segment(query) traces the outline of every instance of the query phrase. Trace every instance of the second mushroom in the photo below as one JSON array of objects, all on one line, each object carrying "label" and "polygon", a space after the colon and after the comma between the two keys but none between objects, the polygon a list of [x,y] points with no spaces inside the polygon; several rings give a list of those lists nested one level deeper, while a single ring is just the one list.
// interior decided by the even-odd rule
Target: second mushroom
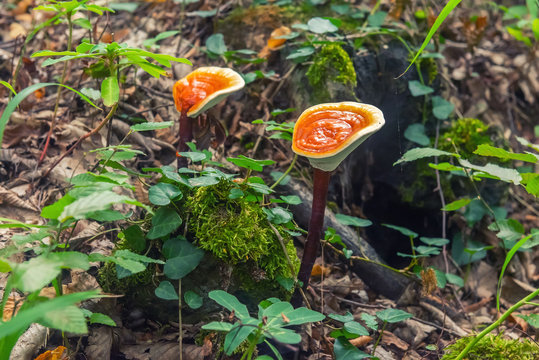
[{"label": "second mushroom", "polygon": [[[302,113],[295,124],[292,143],[292,148],[295,153],[307,157],[314,170],[312,211],[303,255],[298,277],[304,289],[307,287],[318,250],[323,226],[328,187],[331,173],[349,154],[371,135],[382,127],[385,122],[382,112],[375,106],[353,102],[334,103],[320,104],[309,108]],[[300,299],[296,294],[295,298]]]},{"label": "second mushroom", "polygon": [[[186,143],[193,140],[193,125],[195,120],[191,120],[188,118],[197,118],[204,112],[218,103],[225,98],[231,93],[241,89],[245,84],[243,78],[236,72],[228,68],[212,67],[200,67],[176,82],[173,88],[173,96],[176,108],[181,113],[180,118],[179,141],[177,148],[178,152],[183,152],[187,150]],[[187,159],[184,157],[178,157],[178,168],[187,166]]]}]

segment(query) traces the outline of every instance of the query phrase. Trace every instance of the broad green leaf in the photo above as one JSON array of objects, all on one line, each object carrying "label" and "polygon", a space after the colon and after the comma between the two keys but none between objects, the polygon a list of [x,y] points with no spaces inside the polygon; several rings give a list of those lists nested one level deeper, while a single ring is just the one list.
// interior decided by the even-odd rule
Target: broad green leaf
[{"label": "broad green leaf", "polygon": [[336,359],[341,360],[356,360],[368,358],[371,358],[372,356],[359,350],[358,348],[352,345],[349,341],[342,337],[340,337],[335,340],[333,351]]},{"label": "broad green leaf", "polygon": [[384,23],[388,13],[384,11],[377,11],[374,13],[369,15],[367,19],[368,24],[372,27],[376,28],[381,27]]},{"label": "broad green leaf", "polygon": [[526,187],[525,187],[527,192],[537,197],[539,197],[539,174],[533,174],[534,176],[526,183]]},{"label": "broad green leaf", "polygon": [[464,285],[464,281],[460,276],[453,274],[449,273],[445,273],[445,276],[448,282],[452,284],[456,285],[459,287],[463,287]]},{"label": "broad green leaf", "polygon": [[415,123],[417,124],[412,124],[407,127],[404,133],[404,137],[408,140],[423,146],[426,146],[430,144],[430,139],[426,134],[424,125],[419,123]]},{"label": "broad green leaf", "polygon": [[69,305],[59,309],[50,311],[44,314],[40,320],[39,323],[47,327],[77,334],[83,334],[87,333],[87,325],[85,316],[81,309],[74,305]]},{"label": "broad green leaf", "polygon": [[509,27],[506,27],[507,32],[515,38],[515,39],[524,43],[529,47],[532,47],[533,45],[530,38],[525,35],[522,31],[522,30],[508,26]]},{"label": "broad green leaf", "polygon": [[113,204],[124,203],[130,199],[125,196],[117,194],[115,192],[107,190],[108,191],[94,192],[88,196],[81,197],[64,207],[62,212],[58,219],[59,221],[64,222],[70,218],[81,219],[86,218],[88,213],[89,213],[110,208]]},{"label": "broad green leaf", "polygon": [[362,325],[355,321],[352,321],[344,323],[344,329],[349,332],[360,336],[368,336],[369,332]]},{"label": "broad green leaf", "polygon": [[415,62],[419,57],[443,22],[452,11],[462,0],[449,0],[444,7],[440,13],[437,17],[434,23],[430,29],[424,41],[414,57],[406,69],[401,76],[409,70],[409,69]]},{"label": "broad green leaf", "polygon": [[420,82],[416,80],[412,80],[408,82],[408,87],[411,93],[414,97],[426,95],[431,93],[434,92],[434,89],[428,86],[424,85]]},{"label": "broad green leaf", "polygon": [[222,322],[215,322],[215,321],[209,323],[202,326],[202,329],[206,330],[219,331],[228,332],[233,329],[236,325],[230,323]]},{"label": "broad green leaf", "polygon": [[523,319],[529,324],[536,329],[539,328],[539,314],[531,314],[527,315],[519,314],[515,316],[517,316]]},{"label": "broad green leaf", "polygon": [[378,323],[376,317],[367,313],[362,313],[361,315],[361,319],[365,324],[368,327],[373,330],[378,330]]},{"label": "broad green leaf", "polygon": [[160,282],[158,287],[154,290],[155,295],[159,298],[166,300],[178,300],[179,298],[177,293],[174,287],[171,283],[171,282],[166,280]]},{"label": "broad green leaf", "polygon": [[89,319],[88,319],[90,324],[100,324],[115,327],[117,326],[113,319],[109,316],[105,314],[96,312],[95,312],[90,315]]},{"label": "broad green leaf", "polygon": [[454,201],[450,203],[445,205],[441,210],[444,211],[454,211],[466,206],[473,200],[469,198],[463,198]]},{"label": "broad green leaf", "polygon": [[[463,166],[467,168],[475,170],[489,175],[495,178],[506,182],[510,182],[516,185],[519,185],[522,179],[521,175],[519,174],[517,170],[508,168],[504,168],[494,164],[489,163],[484,166],[475,165],[464,159],[458,159],[459,163]],[[474,175],[478,175],[475,172]]]},{"label": "broad green leaf", "polygon": [[20,103],[22,101],[29,95],[35,91],[41,88],[51,86],[61,86],[66,88],[74,92],[80,96],[84,100],[95,108],[101,109],[91,101],[88,97],[76,90],[68,86],[60,84],[54,83],[37,83],[39,84],[34,84],[22,90],[14,97],[9,102],[4,110],[0,119],[0,145],[2,144],[3,138],[3,134],[8,121],[12,114]]},{"label": "broad green leaf", "polygon": [[369,220],[343,214],[335,214],[336,219],[343,225],[361,227],[366,227],[372,225],[372,222]]},{"label": "broad green leaf", "polygon": [[19,312],[9,321],[0,323],[0,339],[1,339],[20,330],[26,329],[31,323],[39,322],[43,317],[44,315],[53,311],[66,308],[66,307],[85,300],[103,296],[98,294],[98,291],[89,291],[65,295],[51,299],[35,305],[30,308],[25,309]]},{"label": "broad green leaf", "polygon": [[142,253],[146,248],[146,240],[143,232],[139,225],[133,225],[122,231],[123,236],[129,247],[129,248],[138,253]]},{"label": "broad green leaf", "polygon": [[245,326],[236,327],[232,330],[225,336],[224,348],[226,355],[231,355],[238,347],[242,343],[246,340],[249,335],[257,329],[257,325],[258,320],[252,319],[245,319]]},{"label": "broad green leaf", "polygon": [[521,161],[534,163],[538,162],[538,158],[532,154],[512,153],[500,148],[497,148],[487,144],[480,144],[474,152],[474,154],[485,156],[490,156],[499,158],[504,159],[519,160]]},{"label": "broad green leaf", "polygon": [[249,318],[249,313],[247,308],[244,304],[240,303],[238,299],[234,296],[222,290],[214,290],[209,293],[209,298],[215,301],[220,305],[224,307],[231,312],[234,312],[237,317],[242,321]]},{"label": "broad green leaf", "polygon": [[185,302],[190,308],[195,310],[201,307],[203,303],[203,300],[201,296],[194,292],[189,290],[190,291],[185,292],[184,296],[184,300]]},{"label": "broad green leaf", "polygon": [[426,244],[432,246],[436,246],[440,247],[449,243],[450,242],[448,239],[442,238],[421,237],[420,237],[420,241],[421,241]]},{"label": "broad green leaf", "polygon": [[405,311],[397,309],[386,309],[376,312],[376,316],[381,320],[385,322],[392,323],[394,323],[402,321],[411,318],[413,315]]},{"label": "broad green leaf", "polygon": [[297,333],[290,329],[278,327],[274,328],[270,327],[267,330],[269,336],[274,340],[281,343],[288,344],[296,344],[301,342],[301,335],[297,334]]},{"label": "broad green leaf", "polygon": [[302,201],[300,197],[296,195],[283,195],[279,197],[284,201],[284,203],[291,205],[298,205],[302,203]]},{"label": "broad green leaf", "polygon": [[186,240],[179,240],[176,246],[175,253],[176,256],[167,260],[164,267],[164,272],[167,277],[175,280],[183,278],[196,268],[204,256],[204,251],[196,247]]},{"label": "broad green leaf", "polygon": [[276,207],[274,208],[263,208],[263,210],[266,214],[268,218],[269,221],[273,223],[278,225],[287,223],[293,219],[293,216],[291,212],[281,207]]},{"label": "broad green leaf", "polygon": [[448,119],[454,109],[454,105],[448,101],[439,96],[434,96],[432,99],[432,108],[433,114],[437,119],[442,120]]},{"label": "broad green leaf", "polygon": [[172,121],[167,121],[165,122],[147,122],[133,125],[130,127],[131,131],[135,132],[146,131],[150,131],[168,128],[172,126],[173,126],[174,122]]},{"label": "broad green leaf", "polygon": [[201,177],[191,178],[188,180],[191,187],[198,187],[215,185],[219,183],[219,178],[212,176],[199,176]]},{"label": "broad green leaf", "polygon": [[497,231],[496,236],[501,239],[508,242],[512,242],[520,239],[523,235],[525,230],[523,225],[518,221],[514,219],[503,219],[493,223],[487,228],[493,231]]},{"label": "broad green leaf", "polygon": [[48,219],[58,219],[62,213],[65,207],[75,201],[76,199],[70,195],[66,194],[61,198],[54,203],[43,208],[41,214],[42,217]]},{"label": "broad green leaf", "polygon": [[181,156],[189,158],[193,163],[202,161],[207,159],[206,154],[202,153],[204,152],[197,151],[191,152],[179,152],[178,154]]},{"label": "broad green leaf", "polygon": [[286,58],[286,59],[290,60],[294,60],[297,62],[301,62],[305,60],[315,52],[315,48],[312,46],[307,46],[295,50],[290,53]]},{"label": "broad green leaf", "polygon": [[214,34],[207,38],[206,43],[206,47],[208,51],[217,55],[222,55],[227,51],[227,47],[224,41],[224,36],[220,33],[216,33],[218,34]]},{"label": "broad green leaf", "polygon": [[152,218],[152,227],[146,236],[150,239],[156,239],[168,235],[178,229],[178,227],[182,224],[182,220],[176,211],[172,209],[166,207],[162,207],[157,210]]},{"label": "broad green leaf", "polygon": [[347,322],[354,321],[354,315],[349,312],[348,311],[345,315],[333,314],[329,314],[328,317],[334,320],[345,323]]},{"label": "broad green leaf", "polygon": [[416,160],[427,157],[437,156],[441,156],[445,155],[458,157],[457,154],[432,148],[415,148],[410,150],[409,150],[397,161],[392,165],[396,165],[404,162],[408,162]]},{"label": "broad green leaf", "polygon": [[227,158],[227,161],[231,162],[240,167],[246,168],[251,170],[260,172],[262,171],[264,166],[268,165],[272,165],[276,162],[272,160],[260,160],[252,159],[242,155],[241,155],[237,158],[230,158],[232,157]]},{"label": "broad green leaf", "polygon": [[265,309],[264,310],[262,314],[267,317],[274,317],[278,316],[282,313],[286,315],[290,312],[294,310],[292,306],[289,302],[281,301],[274,303]]},{"label": "broad green leaf", "polygon": [[321,34],[330,32],[334,32],[338,31],[338,28],[330,21],[329,20],[318,17],[314,17],[309,20],[307,24],[309,31],[313,32],[317,34]]},{"label": "broad green leaf", "polygon": [[325,319],[325,315],[316,311],[302,307],[293,310],[286,314],[290,322],[286,323],[287,326],[295,325],[299,325],[312,322],[317,322],[321,321]]},{"label": "broad green leaf", "polygon": [[381,225],[399,232],[404,236],[416,238],[418,235],[417,233],[408,229],[404,227],[388,224],[383,224]]},{"label": "broad green leaf", "polygon": [[150,187],[148,191],[148,195],[149,199],[152,204],[160,206],[164,206],[170,204],[172,200],[177,199],[175,198],[181,199],[182,192],[179,188],[171,184],[165,183],[159,183]]},{"label": "broad green leaf", "polygon": [[116,75],[111,75],[103,80],[101,86],[101,95],[103,99],[103,104],[109,107],[113,105],[119,101],[119,93],[120,91]]}]

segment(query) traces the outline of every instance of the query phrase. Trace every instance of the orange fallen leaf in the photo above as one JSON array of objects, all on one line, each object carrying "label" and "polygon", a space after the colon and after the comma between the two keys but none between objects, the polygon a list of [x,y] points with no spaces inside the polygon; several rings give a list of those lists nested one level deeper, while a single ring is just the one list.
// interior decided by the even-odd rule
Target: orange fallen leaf
[{"label": "orange fallen leaf", "polygon": [[330,268],[319,264],[314,264],[313,268],[311,272],[311,276],[326,276],[330,274],[331,272]]},{"label": "orange fallen leaf", "polygon": [[352,345],[356,347],[360,347],[364,346],[373,340],[374,339],[370,336],[360,336],[354,339],[350,339],[349,341]]},{"label": "orange fallen leaf", "polygon": [[35,358],[35,360],[57,360],[66,359],[63,355],[66,349],[66,347],[62,346],[60,346],[53,350],[49,350]]}]

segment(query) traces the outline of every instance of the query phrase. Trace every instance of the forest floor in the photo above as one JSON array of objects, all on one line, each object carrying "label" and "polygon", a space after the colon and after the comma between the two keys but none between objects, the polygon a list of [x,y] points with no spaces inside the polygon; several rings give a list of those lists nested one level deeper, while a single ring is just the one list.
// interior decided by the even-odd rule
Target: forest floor
[{"label": "forest floor", "polygon": [[[41,161],[58,95],[56,86],[34,90],[16,109],[5,127],[0,155],[0,217],[32,224],[45,224],[40,211],[57,200],[69,190],[69,178],[96,169],[101,158],[92,150],[120,143],[134,122],[175,122],[174,127],[132,134],[125,143],[144,154],[123,163],[135,171],[175,164],[179,115],[171,92],[175,82],[200,66],[231,67],[244,76],[246,86],[212,108],[207,117],[219,120],[208,128],[215,133],[210,137],[198,136],[198,144],[209,144],[215,162],[225,164],[223,172],[236,173],[240,170],[225,159],[242,154],[255,159],[274,160],[273,170],[284,172],[295,157],[286,138],[272,138],[263,125],[252,124],[254,120],[294,122],[305,107],[322,98],[325,102],[363,99],[368,81],[388,81],[387,89],[411,102],[412,112],[403,113],[387,104],[386,122],[396,126],[382,137],[400,148],[379,161],[386,144],[373,138],[361,158],[384,162],[389,169],[407,150],[426,140],[422,145],[437,146],[459,118],[478,118],[488,127],[489,142],[517,152],[525,151],[517,136],[536,144],[539,137],[539,40],[518,41],[505,28],[512,20],[483,0],[460,4],[447,18],[433,47],[428,49],[433,56],[422,58],[420,72],[439,98],[453,105],[448,115],[433,117],[429,96],[411,96],[407,82],[419,79],[416,67],[400,79],[395,79],[405,68],[390,68],[391,75],[362,73],[362,60],[376,53],[379,72],[383,72],[383,53],[402,40],[416,51],[442,7],[425,5],[419,1],[339,2],[311,1],[314,5],[297,5],[292,0],[256,5],[233,1],[204,0],[181,3],[169,1],[117,3],[90,1],[103,6],[111,6],[116,12],[90,16],[91,30],[75,26],[72,36],[74,47],[90,35],[94,42],[119,43],[190,60],[194,66],[174,62],[159,79],[133,69],[121,73],[119,110],[108,125],[88,138],[52,169],[53,162],[100,122],[106,114],[92,107],[68,90],[62,90],[48,149]],[[424,206],[425,219],[416,217],[414,224],[393,223],[433,237],[467,237],[469,261],[455,259],[455,245],[441,245],[436,253],[417,260],[417,275],[406,268],[410,258],[396,257],[394,249],[410,249],[409,241],[396,232],[358,230],[362,240],[372,245],[384,260],[411,279],[401,295],[389,298],[370,288],[352,264],[359,259],[345,259],[335,243],[326,245],[317,259],[307,294],[311,308],[326,315],[351,313],[360,324],[383,309],[402,309],[413,317],[387,325],[379,340],[380,328],[350,341],[354,348],[382,359],[440,359],[448,345],[467,335],[475,334],[501,316],[495,307],[498,277],[507,252],[494,232],[488,229],[493,220],[482,207],[442,214],[439,193],[432,168],[407,165],[403,168],[408,182],[392,179],[391,190],[403,197],[394,201],[404,207],[386,210],[396,212]],[[25,341],[20,359],[31,359],[62,344],[69,348],[62,359],[177,359],[179,322],[173,306],[169,319],[120,296],[100,301],[99,311],[111,317],[118,326],[90,325],[87,336],[69,335],[65,342],[59,332],[52,332],[45,343],[41,334]],[[0,5],[0,79],[11,84],[25,37],[39,24],[52,16],[48,12],[31,10],[37,3],[31,0],[9,0]],[[369,215],[362,205],[384,203],[375,169],[360,176],[366,186],[342,179],[355,177],[353,165],[340,168],[329,191],[331,211],[387,223],[401,214]],[[27,45],[13,90],[19,92],[33,84],[60,82],[64,63],[42,67],[43,59],[29,56],[40,50],[65,51],[69,39],[66,22],[42,28]],[[358,75],[350,85],[333,81],[322,94],[304,76],[313,62],[312,53],[298,53],[298,49],[310,47],[315,53],[331,42],[341,44],[352,59]],[[517,185],[480,187],[493,208],[501,209],[523,226],[518,234],[539,233],[539,206],[536,198]],[[500,302],[502,312],[539,287],[539,245],[517,255],[506,270]],[[79,221],[70,234],[75,250],[108,255],[114,251],[118,232],[110,229],[126,227],[124,219],[115,226],[88,219]],[[329,320],[302,327],[299,359],[335,359],[332,331],[342,327],[343,322]],[[221,345],[213,333],[199,331],[207,321],[182,322],[184,359],[241,358],[216,355]],[[507,319],[493,333],[512,339],[530,339],[537,348],[534,359],[539,359],[538,323],[529,323],[517,315],[537,314],[537,306],[527,304]],[[64,83],[87,94],[100,89],[101,79],[88,76],[89,59],[69,62]],[[98,262],[87,272],[71,270],[65,281],[68,292],[98,288]],[[282,42],[278,48],[267,48],[271,33],[283,25],[302,35]],[[300,158],[290,174],[309,190],[312,183],[308,162]],[[445,194],[448,203],[464,194],[475,199],[472,187],[448,182]],[[147,181],[131,176],[132,196],[149,205]],[[339,30],[329,34],[305,24],[319,16],[331,17]],[[420,184],[426,171],[432,173],[419,200],[401,189]],[[20,229],[0,228],[0,247],[5,247]],[[0,85],[0,107],[5,110],[10,98],[10,89]],[[475,150],[477,139],[473,133],[459,143]],[[342,349],[337,359],[360,359],[362,355],[351,350],[347,356]],[[32,254],[23,252],[11,256],[11,261],[26,261]],[[421,124],[418,135],[404,130],[411,124]],[[292,349],[282,346],[284,359],[294,358]],[[303,236],[297,238],[298,253],[303,253]],[[271,184],[269,171],[259,175]],[[412,58],[404,56],[399,64],[405,64]],[[372,160],[365,168],[374,169]],[[537,244],[539,235],[530,238]],[[101,106],[98,93],[95,103]]]}]

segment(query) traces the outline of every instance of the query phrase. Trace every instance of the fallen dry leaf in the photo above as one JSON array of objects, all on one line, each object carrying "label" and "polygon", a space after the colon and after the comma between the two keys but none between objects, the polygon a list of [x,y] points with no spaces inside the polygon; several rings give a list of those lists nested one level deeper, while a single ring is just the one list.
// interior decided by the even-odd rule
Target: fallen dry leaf
[{"label": "fallen dry leaf", "polygon": [[362,347],[364,346],[373,340],[374,339],[370,336],[360,336],[354,339],[350,339],[349,342],[354,346],[358,347]]},{"label": "fallen dry leaf", "polygon": [[63,355],[66,349],[64,346],[58,346],[57,348],[53,350],[49,350],[35,358],[35,360],[56,360],[67,359],[67,357]]}]

